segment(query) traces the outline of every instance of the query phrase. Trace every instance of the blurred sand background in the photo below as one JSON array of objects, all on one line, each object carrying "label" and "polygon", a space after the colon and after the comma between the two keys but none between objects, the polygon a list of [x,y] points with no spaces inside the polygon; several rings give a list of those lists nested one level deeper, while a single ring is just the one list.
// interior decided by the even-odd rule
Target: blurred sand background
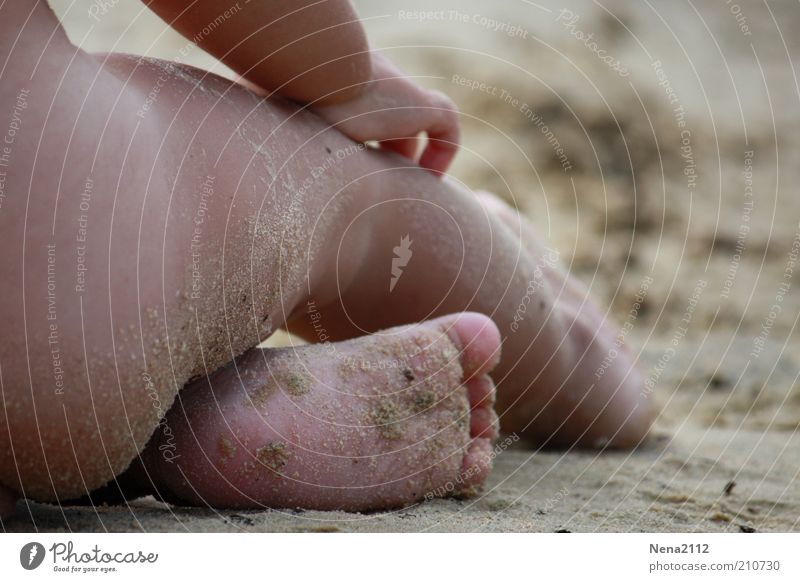
[{"label": "blurred sand background", "polygon": [[[800,530],[800,356],[795,328],[800,310],[800,226],[800,89],[796,59],[800,59],[800,6],[787,0],[759,3],[730,1],[506,0],[500,2],[362,0],[356,3],[374,44],[423,83],[451,94],[463,113],[464,146],[452,173],[473,187],[495,190],[526,213],[550,240],[570,268],[609,309],[608,315],[624,327],[662,411],[650,442],[635,452],[536,451],[519,444],[500,455],[485,493],[471,500],[438,500],[399,511],[367,515],[300,511],[230,512],[167,506],[149,499],[123,507],[82,508],[33,505],[32,517],[5,524],[16,530],[131,531],[781,531]],[[51,0],[74,41],[89,50],[122,51],[173,59],[186,43],[134,0],[121,0],[91,18],[89,1]],[[225,74],[225,70],[195,47],[181,60]]]}]

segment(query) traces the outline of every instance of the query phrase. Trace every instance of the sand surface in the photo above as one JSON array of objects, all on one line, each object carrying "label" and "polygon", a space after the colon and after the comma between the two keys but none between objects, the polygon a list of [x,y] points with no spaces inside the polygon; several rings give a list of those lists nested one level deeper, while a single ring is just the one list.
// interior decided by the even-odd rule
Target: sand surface
[{"label": "sand surface", "polygon": [[[60,507],[32,504],[28,513],[3,524],[10,530],[135,531],[800,531],[800,404],[797,318],[800,313],[800,272],[792,246],[799,238],[800,128],[797,62],[800,52],[800,7],[793,2],[741,3],[741,7],[710,0],[687,2],[502,2],[395,2],[359,1],[372,41],[423,81],[452,95],[464,113],[464,145],[453,174],[471,185],[497,191],[531,217],[570,266],[628,331],[661,412],[649,443],[632,452],[538,451],[521,442],[499,456],[484,494],[469,500],[438,500],[398,511],[365,515],[303,511],[230,512],[171,507],[147,498],[122,507]],[[65,16],[71,35],[91,49],[121,50],[171,58],[184,43],[150,16],[138,16],[140,4],[124,0],[94,23],[80,7]],[[185,60],[210,67],[210,60],[195,50]],[[452,76],[485,83],[484,90],[467,88]],[[407,13],[444,10],[425,21]]]}]

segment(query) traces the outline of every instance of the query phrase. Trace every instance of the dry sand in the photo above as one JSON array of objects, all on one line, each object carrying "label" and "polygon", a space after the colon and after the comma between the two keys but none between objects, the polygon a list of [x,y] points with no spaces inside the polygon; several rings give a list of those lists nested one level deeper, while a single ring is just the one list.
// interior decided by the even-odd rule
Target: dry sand
[{"label": "dry sand", "polygon": [[[499,456],[485,493],[472,500],[438,500],[398,511],[366,515],[301,511],[229,512],[167,506],[150,499],[122,507],[85,508],[32,505],[30,517],[5,523],[12,530],[81,531],[800,531],[800,406],[798,340],[795,330],[800,304],[800,266],[791,264],[800,215],[799,96],[795,61],[800,55],[800,7],[788,2],[726,4],[715,0],[664,3],[611,1],[551,2],[403,2],[383,0],[358,3],[375,46],[384,48],[409,71],[453,96],[464,113],[464,147],[453,173],[471,185],[494,190],[516,203],[550,238],[572,269],[606,305],[619,323],[629,322],[628,342],[635,347],[662,411],[650,442],[635,452],[538,451],[519,443]],[[184,44],[151,17],[135,19],[140,4],[124,0],[95,23],[78,7],[65,17],[76,40],[94,25],[86,47],[144,52],[171,59]],[[498,88],[494,95],[451,82],[454,74]],[[425,23],[407,14],[415,10],[445,10]],[[208,66],[210,61],[194,50],[185,61]],[[554,143],[542,126],[546,125],[565,153],[560,160]],[[488,19],[521,27],[517,32],[491,24]],[[652,276],[640,309],[635,298]],[[618,63],[616,70],[602,61],[594,49]],[[752,191],[746,180],[752,167]]]}]

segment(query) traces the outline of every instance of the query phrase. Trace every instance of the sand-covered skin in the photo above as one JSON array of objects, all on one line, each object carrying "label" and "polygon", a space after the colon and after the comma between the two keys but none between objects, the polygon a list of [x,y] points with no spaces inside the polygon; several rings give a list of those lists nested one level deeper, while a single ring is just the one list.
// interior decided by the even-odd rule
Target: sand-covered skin
[{"label": "sand-covered skin", "polygon": [[[727,426],[714,426],[703,419],[715,417],[721,400],[730,395],[729,387],[720,387],[692,415],[669,422],[670,429],[657,427],[649,444],[636,451],[598,453],[591,451],[535,451],[523,443],[500,437],[494,469],[484,492],[472,499],[436,499],[398,511],[364,514],[294,510],[234,511],[168,506],[151,498],[139,499],[128,506],[60,507],[35,503],[18,505],[19,516],[4,522],[5,531],[182,531],[213,532],[226,531],[287,532],[380,531],[553,532],[664,531],[739,532],[800,531],[800,490],[797,486],[799,436],[792,429],[761,431],[757,424],[737,428],[733,415],[722,415]],[[676,391],[673,409],[688,410],[685,393],[704,389],[702,384],[692,380]],[[788,367],[776,368],[774,386],[785,391],[795,375]],[[745,383],[755,381],[756,377],[744,376]]]},{"label": "sand-covered skin", "polygon": [[[466,24],[450,19],[422,23],[399,18],[400,7],[387,1],[358,2],[363,16],[392,15],[367,24],[374,46],[445,44],[449,49],[394,49],[389,55],[413,74],[440,77],[423,81],[450,94],[464,113],[464,148],[453,170],[456,177],[474,186],[493,190],[525,211],[620,325],[631,323],[626,339],[641,355],[640,363],[662,410],[649,444],[634,452],[536,451],[519,441],[498,456],[486,492],[470,500],[436,500],[399,511],[366,515],[304,511],[230,512],[165,506],[152,500],[139,500],[129,507],[67,508],[33,504],[2,526],[11,531],[555,531],[800,531],[800,393],[796,387],[800,360],[795,323],[800,307],[800,268],[790,264],[800,216],[799,167],[800,100],[789,60],[800,59],[800,42],[793,32],[800,24],[800,9],[794,4],[740,5],[751,34],[746,35],[725,3],[707,0],[687,4],[604,1],[605,11],[592,1],[566,2],[504,3],[501,9],[466,1],[434,3],[468,16]],[[140,6],[126,2],[105,14],[90,39],[92,48],[110,48]],[[117,50],[143,51],[163,29],[144,20],[122,39]],[[602,62],[573,33],[593,33],[599,45],[628,69],[625,77]],[[554,132],[572,166],[566,171],[538,125],[521,111],[523,102]],[[516,105],[452,82],[454,74],[500,88],[521,102]],[[508,36],[471,20],[475,14],[522,25],[528,38]],[[152,52],[171,58],[185,42],[165,34]],[[681,130],[688,129],[697,185],[690,188]],[[77,39],[95,21],[74,13],[69,23]],[[580,17],[571,29],[556,19],[564,6]],[[431,10],[431,2],[403,2],[402,10]],[[687,127],[680,128],[673,109],[683,106]],[[197,51],[191,52],[192,64],[210,63]],[[669,103],[664,77],[680,101]],[[748,196],[747,174],[752,172],[752,190]]]}]

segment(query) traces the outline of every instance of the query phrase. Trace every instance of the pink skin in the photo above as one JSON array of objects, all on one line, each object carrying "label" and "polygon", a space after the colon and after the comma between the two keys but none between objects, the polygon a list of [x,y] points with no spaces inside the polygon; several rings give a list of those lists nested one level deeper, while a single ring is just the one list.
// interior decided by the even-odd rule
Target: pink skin
[{"label": "pink skin", "polygon": [[467,491],[483,482],[491,469],[492,442],[497,434],[497,419],[493,411],[494,385],[487,375],[499,358],[499,332],[489,319],[479,314],[461,314],[340,343],[279,349],[253,350],[208,377],[188,385],[166,419],[165,426],[152,440],[135,472],[141,485],[153,482],[161,496],[194,504],[221,507],[247,507],[260,506],[358,510],[402,506],[436,495]]},{"label": "pink skin", "polygon": [[[418,164],[438,178],[442,178],[457,154],[460,141],[460,128],[457,107],[448,96],[438,91],[425,89],[412,81],[387,58],[376,52],[372,52],[372,79],[362,88],[358,97],[348,101],[327,105],[313,102],[308,105],[313,111],[333,127],[358,142],[377,141],[382,149],[394,152]],[[243,77],[237,76],[238,82],[257,94],[267,96],[270,92],[255,85]]]},{"label": "pink skin", "polygon": [[[373,52],[372,67],[372,80],[356,99],[343,103],[318,107],[314,107],[314,111],[333,126],[357,141],[377,140],[381,142],[381,147],[417,162],[436,176],[440,178],[450,165],[457,152],[460,139],[460,131],[457,108],[450,98],[440,92],[425,89],[414,83],[409,78],[384,56]],[[419,155],[422,131],[428,139]]]},{"label": "pink skin", "polygon": [[[2,394],[0,413],[0,484],[17,495],[52,501],[76,498],[122,474],[140,454],[184,384],[210,375],[284,325],[312,342],[320,342],[319,324],[331,340],[341,341],[466,310],[490,316],[502,338],[502,358],[493,370],[501,428],[549,444],[633,446],[644,437],[653,418],[630,356],[623,350],[599,380],[594,374],[614,345],[614,328],[586,298],[584,290],[547,257],[529,226],[509,208],[433,176],[399,156],[361,148],[317,117],[279,99],[262,100],[235,83],[190,68],[121,56],[91,56],[73,48],[44,4],[5,3],[0,13],[0,23],[23,34],[0,36],[0,49],[10,57],[0,87],[0,103],[15,104],[21,89],[29,91],[4,188],[9,193],[0,210],[0,271],[21,276],[5,286],[0,311],[5,337],[0,347]],[[219,436],[222,424],[252,442],[241,448],[241,463],[273,436],[252,410],[236,403],[242,389],[226,367],[212,377],[213,395],[227,406],[217,418],[205,406],[203,381],[193,384],[169,415],[180,437],[184,463],[215,504],[246,505],[241,493],[222,490],[201,458],[213,443],[200,440],[194,453],[190,425],[209,423]],[[451,449],[466,456],[429,474],[431,485],[455,478],[462,465],[487,467],[485,451],[464,448],[471,434],[451,428]],[[414,252],[392,292],[388,290],[394,246],[409,234]],[[252,484],[252,504],[313,502],[307,491],[282,491],[280,499]],[[374,509],[414,499],[402,478],[370,500]],[[86,213],[85,287],[76,292],[76,234]],[[321,354],[307,364],[322,379],[308,397],[330,393],[330,362]],[[200,502],[152,459],[143,465],[163,477],[159,484],[192,502]],[[429,421],[407,420],[414,444],[437,433],[436,410]],[[465,401],[474,384],[453,373],[449,399]],[[368,507],[345,495],[325,498],[326,507]],[[62,389],[55,385],[52,333],[55,320]],[[320,446],[334,434],[297,421]],[[296,420],[274,413],[269,424],[286,432]],[[353,444],[355,454],[369,456],[370,436]],[[470,369],[473,350],[461,345],[460,367]],[[88,177],[92,179],[89,210],[80,209]],[[412,475],[413,456],[398,468],[397,477]],[[477,406],[472,413],[478,429],[489,410]],[[367,338],[354,345],[366,353],[377,345]],[[354,482],[372,484],[367,475],[355,472]],[[515,317],[523,300],[529,305],[521,319]],[[353,387],[371,385],[368,372]],[[312,170],[333,162],[305,184]],[[194,236],[200,236],[200,253],[193,255]],[[531,297],[529,282],[541,281]],[[482,318],[481,329],[495,329]]]},{"label": "pink skin", "polygon": [[[224,26],[214,27],[214,34],[208,34],[207,24],[214,21],[227,6],[223,0],[194,0],[189,8],[182,0],[147,0],[148,7],[188,40],[193,42],[235,71],[241,82],[262,95],[280,95],[307,106],[324,120],[357,142],[380,142],[382,148],[405,156],[438,177],[443,176],[457,152],[460,128],[456,107],[446,95],[419,85],[379,52],[370,50],[364,30],[350,0],[278,0],[250,3],[227,12]],[[428,138],[421,155],[416,155],[424,135]]]}]

